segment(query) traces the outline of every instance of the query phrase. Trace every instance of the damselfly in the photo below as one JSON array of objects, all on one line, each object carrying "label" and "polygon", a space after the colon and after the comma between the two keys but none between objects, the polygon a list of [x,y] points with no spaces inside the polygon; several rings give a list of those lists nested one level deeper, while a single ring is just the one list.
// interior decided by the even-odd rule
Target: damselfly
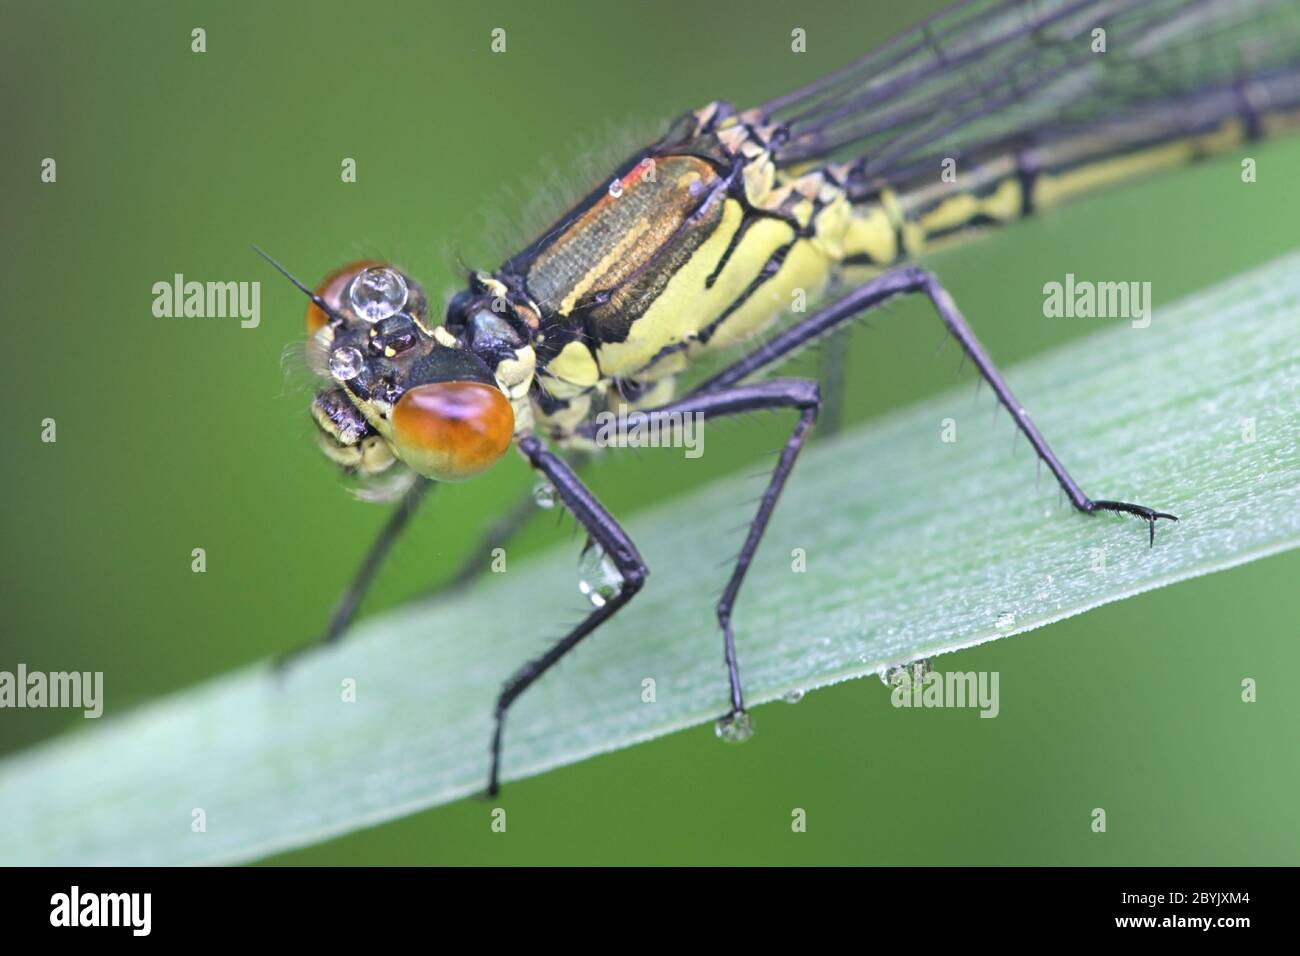
[{"label": "damselfly", "polygon": [[[936,277],[913,261],[930,249],[1027,216],[1098,188],[1173,167],[1300,124],[1300,11],[1292,0],[969,0],[946,11],[815,83],[748,110],[717,101],[679,117],[658,141],[631,156],[533,243],[493,271],[473,271],[439,316],[416,280],[386,262],[348,264],[307,292],[310,349],[326,382],[311,405],[322,449],[345,470],[368,479],[402,477],[402,499],[330,619],[326,640],[342,635],[384,557],[434,482],[466,480],[489,468],[513,444],[586,531],[591,552],[609,569],[610,586],[594,591],[586,619],[506,682],[496,703],[489,791],[498,788],[504,718],[517,697],[641,590],[648,571],[633,542],[553,446],[577,449],[599,444],[596,413],[617,411],[621,429],[644,428],[688,414],[717,419],[761,409],[786,409],[796,417],[716,609],[731,694],[722,730],[739,737],[748,726],[731,618],[746,572],[822,404],[817,381],[757,378],[802,347],[898,295],[925,296],[1078,512],[1126,512],[1147,522],[1152,547],[1158,519],[1177,519],[1151,507],[1087,496],[1056,457]],[[731,364],[674,398],[674,381],[701,356],[730,347],[740,353]],[[760,339],[800,297],[827,303]],[[488,548],[504,539],[525,512],[517,507],[492,531]],[[849,268],[872,270],[864,282],[843,293]]]}]

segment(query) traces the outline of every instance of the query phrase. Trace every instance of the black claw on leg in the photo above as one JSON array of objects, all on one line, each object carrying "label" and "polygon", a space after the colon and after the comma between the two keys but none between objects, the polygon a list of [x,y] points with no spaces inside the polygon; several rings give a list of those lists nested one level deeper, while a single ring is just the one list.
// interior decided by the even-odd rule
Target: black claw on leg
[{"label": "black claw on leg", "polygon": [[1149,546],[1153,547],[1156,520],[1163,518],[1176,522],[1180,520],[1175,515],[1158,511],[1144,506],[1121,502],[1104,500],[1091,501],[1089,511],[1104,510],[1133,514],[1148,522],[1149,530]]}]

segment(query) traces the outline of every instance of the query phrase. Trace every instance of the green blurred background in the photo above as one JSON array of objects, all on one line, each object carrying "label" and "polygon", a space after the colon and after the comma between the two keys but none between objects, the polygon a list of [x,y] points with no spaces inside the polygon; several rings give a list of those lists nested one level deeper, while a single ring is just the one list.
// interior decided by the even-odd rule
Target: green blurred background
[{"label": "green blurred background", "polygon": [[[454,255],[489,268],[542,225],[532,205],[554,210],[587,186],[592,157],[714,97],[750,105],[836,67],[937,5],[876,3],[368,4],[5,3],[4,284],[7,341],[0,668],[104,670],[109,713],[306,642],[318,629],[386,512],[353,500],[313,445],[308,386],[281,368],[281,353],[301,340],[303,300],[248,250],[256,241],[308,280],[362,254],[402,263],[438,296],[455,285]],[[943,660],[939,666],[1002,672],[1002,716],[989,722],[968,711],[895,711],[877,681],[853,682],[761,710],[757,737],[742,748],[721,747],[706,726],[509,786],[510,834],[491,834],[486,803],[463,801],[277,858],[282,863],[1297,863],[1295,803],[1300,554],[1290,554],[1175,586]],[[1041,318],[1041,283],[1064,276],[1151,280],[1159,304],[1223,279],[1295,246],[1300,142],[1253,145],[1260,181],[1241,185],[1236,155],[1090,200],[931,260],[993,354],[1006,365],[1098,328],[1096,323]],[[934,358],[938,324],[923,306],[903,302],[852,339],[845,418],[855,422],[953,385],[956,352]],[[450,571],[478,533],[531,479],[515,459],[483,479],[443,490],[389,563],[366,612],[398,603]],[[753,467],[789,427],[776,419],[744,423],[688,470],[673,455],[608,460],[590,472],[593,488],[620,515],[711,477]],[[151,286],[180,272],[190,280],[262,281],[262,326],[244,331],[235,319],[154,319]],[[0,711],[0,754],[81,725],[66,711]],[[568,539],[551,521],[534,521],[511,556]],[[790,833],[790,807],[809,810],[808,833]],[[1110,832],[1091,834],[1089,812],[1106,807]],[[1259,702],[1240,703],[1242,677],[1259,680]],[[489,54],[489,32],[506,28],[508,53]],[[358,183],[340,183],[342,157],[357,159]],[[40,183],[42,158],[57,159],[58,183]],[[207,548],[207,574],[190,573],[193,547]],[[790,53],[790,30],[807,30],[808,53]],[[41,444],[40,421],[56,418],[58,443]],[[192,28],[207,30],[207,53],[190,52]]]}]

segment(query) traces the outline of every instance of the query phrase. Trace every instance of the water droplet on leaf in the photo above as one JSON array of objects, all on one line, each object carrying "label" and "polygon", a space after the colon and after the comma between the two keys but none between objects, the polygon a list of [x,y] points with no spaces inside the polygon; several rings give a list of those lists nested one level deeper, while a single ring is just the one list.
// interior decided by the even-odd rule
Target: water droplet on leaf
[{"label": "water droplet on leaf", "polygon": [[892,687],[904,686],[909,687],[921,684],[926,676],[933,671],[933,664],[927,659],[924,658],[887,668],[878,673],[882,684]]},{"label": "water droplet on leaf", "polygon": [[719,719],[715,725],[715,733],[718,738],[729,743],[739,743],[749,740],[753,734],[753,724],[748,712],[742,711]]}]

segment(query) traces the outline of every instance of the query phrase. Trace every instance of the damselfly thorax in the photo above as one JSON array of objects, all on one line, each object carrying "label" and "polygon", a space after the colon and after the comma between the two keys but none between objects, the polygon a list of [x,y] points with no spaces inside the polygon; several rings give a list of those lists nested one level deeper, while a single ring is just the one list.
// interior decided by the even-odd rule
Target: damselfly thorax
[{"label": "damselfly thorax", "polygon": [[770,326],[796,300],[816,299],[845,253],[844,241],[853,215],[841,184],[824,166],[794,177],[776,168],[770,146],[783,127],[753,125],[757,117],[737,116],[728,106],[715,103],[679,119],[660,142],[629,159],[543,238],[507,262],[494,277],[512,296],[526,297],[524,314],[543,317],[533,341],[538,363],[532,411],[540,428],[557,441],[568,441],[595,404],[615,402],[640,408],[670,399],[674,378],[702,353],[748,340]]}]

